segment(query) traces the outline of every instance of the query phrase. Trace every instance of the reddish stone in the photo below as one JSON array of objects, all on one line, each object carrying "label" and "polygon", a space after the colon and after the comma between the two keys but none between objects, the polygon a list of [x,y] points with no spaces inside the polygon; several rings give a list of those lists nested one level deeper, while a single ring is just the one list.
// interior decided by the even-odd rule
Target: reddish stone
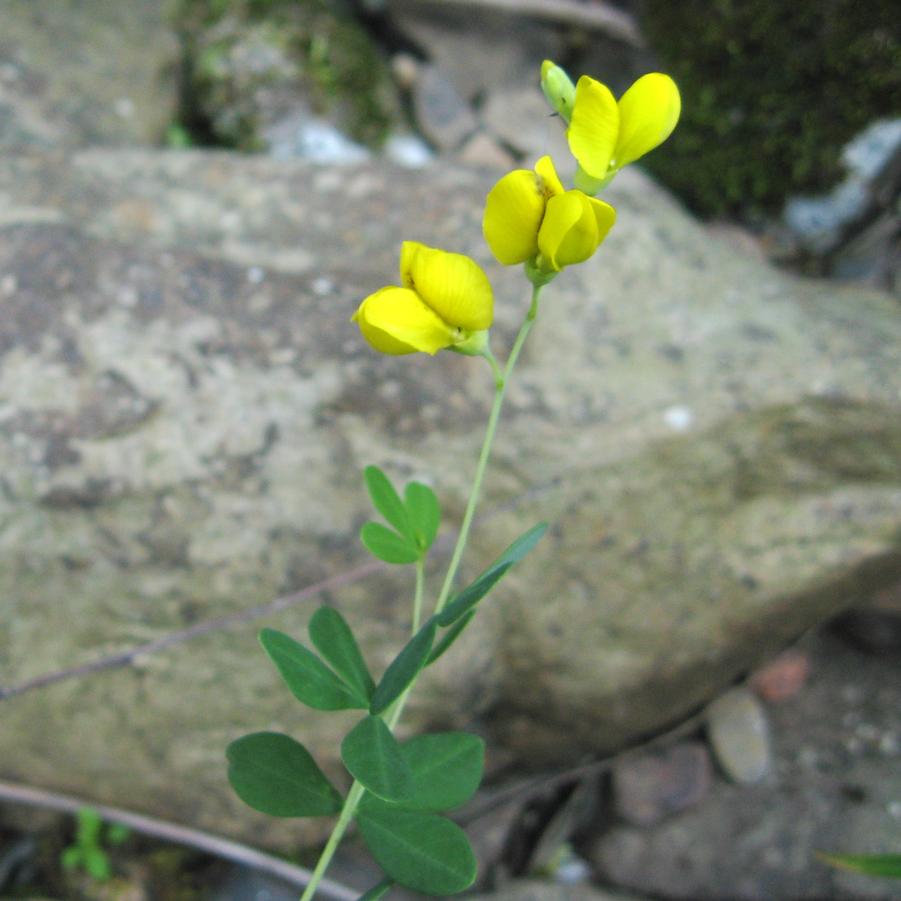
[{"label": "reddish stone", "polygon": [[796,695],[808,678],[810,670],[810,661],[806,654],[798,650],[788,650],[779,655],[753,674],[750,680],[750,687],[765,702],[780,702]]}]

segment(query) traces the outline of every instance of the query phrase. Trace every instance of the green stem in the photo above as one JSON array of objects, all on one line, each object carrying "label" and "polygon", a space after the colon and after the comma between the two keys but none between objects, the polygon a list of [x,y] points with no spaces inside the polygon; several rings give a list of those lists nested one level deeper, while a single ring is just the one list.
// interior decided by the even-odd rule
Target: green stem
[{"label": "green stem", "polygon": [[487,361],[491,367],[495,380],[495,385],[497,391],[502,387],[504,380],[504,375],[496,359],[490,349],[490,347],[486,347],[482,355]]},{"label": "green stem", "polygon": [[[350,824],[365,790],[361,784],[355,780],[346,798],[337,822],[319,859],[310,880],[299,901],[310,901],[314,894],[343,836]],[[412,633],[416,634],[420,625],[423,602],[425,561],[421,557],[416,563],[416,577],[413,608]],[[399,717],[400,710],[395,711]]]},{"label": "green stem", "polygon": [[343,836],[352,820],[359,802],[365,791],[364,787],[358,782],[354,781],[348,794],[338,820],[318,861],[310,880],[299,901],[311,901],[332,859]]},{"label": "green stem", "polygon": [[413,608],[412,629],[414,636],[420,627],[422,609],[424,592],[424,578],[425,560],[421,557],[416,563],[416,578]]},{"label": "green stem", "polygon": [[[537,316],[541,284],[533,287],[530,308],[515,340],[502,374],[492,355],[487,357],[495,375],[495,394],[472,487],[460,531],[435,609],[436,615],[446,603],[465,548],[498,424],[507,386],[521,350]],[[320,882],[343,836],[351,822],[365,790],[359,782],[354,781],[346,798],[337,822],[302,895],[299,901],[311,901]],[[418,631],[421,615],[424,580],[424,560],[416,563],[416,586],[414,599],[413,632]],[[387,717],[387,723],[393,731],[401,716],[410,692],[415,684],[415,680],[395,703]]]},{"label": "green stem", "polygon": [[496,377],[496,390],[472,487],[455,548],[435,608],[435,614],[440,613],[447,601],[466,545],[497,428],[507,386],[521,350],[536,319],[538,310],[538,302],[542,286],[533,286],[530,308],[515,340],[505,367],[500,377]]}]

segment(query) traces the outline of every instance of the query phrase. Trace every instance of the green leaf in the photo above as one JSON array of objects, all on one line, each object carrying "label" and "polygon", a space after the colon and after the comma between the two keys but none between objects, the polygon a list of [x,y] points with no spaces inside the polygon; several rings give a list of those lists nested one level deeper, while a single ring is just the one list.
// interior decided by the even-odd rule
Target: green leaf
[{"label": "green leaf", "polygon": [[435,620],[430,618],[410,640],[387,668],[374,692],[369,709],[371,714],[376,715],[380,714],[394,702],[412,682],[424,666],[429,656],[437,627]]},{"label": "green leaf", "polygon": [[375,465],[365,467],[364,478],[373,504],[377,511],[404,537],[413,542],[414,536],[407,509],[390,481],[383,471]]},{"label": "green leaf", "polygon": [[477,867],[476,858],[462,829],[449,820],[436,814],[403,810],[378,804],[374,799],[358,810],[357,818],[362,836],[379,866],[398,883],[419,892],[436,895],[448,895],[463,891],[474,883]]},{"label": "green leaf", "polygon": [[901,854],[847,855],[831,854],[818,852],[817,856],[826,863],[835,867],[872,876],[892,878],[901,878]]},{"label": "green leaf", "polygon": [[407,538],[400,535],[382,524],[374,522],[368,522],[363,525],[360,535],[361,541],[373,556],[382,561],[393,564],[406,564],[418,562],[421,555],[419,549]]},{"label": "green leaf", "polygon": [[309,634],[314,645],[323,657],[343,680],[358,694],[367,699],[371,699],[375,684],[369,672],[364,659],[350,627],[338,611],[329,607],[321,607],[314,614],[309,623]]},{"label": "green leaf", "polygon": [[73,845],[63,849],[60,858],[60,864],[64,870],[73,870],[81,866],[82,860],[82,851],[80,847]]},{"label": "green leaf", "polygon": [[482,599],[506,573],[511,566],[525,557],[534,547],[547,529],[547,523],[539,523],[517,539],[485,570],[472,583],[457,594],[438,616],[438,621],[441,626],[449,626]]},{"label": "green leaf", "polygon": [[415,481],[407,484],[405,491],[405,504],[416,542],[419,548],[424,551],[428,550],[434,541],[437,534],[441,516],[440,506],[437,497],[430,487],[424,484]]},{"label": "green leaf", "polygon": [[287,735],[271,732],[260,732],[244,736],[231,743],[225,752],[229,763],[228,778],[237,795],[250,807],[273,816],[286,817],[306,817],[327,815],[339,812],[342,805],[342,798],[323,773],[304,746]]},{"label": "green leaf", "polygon": [[105,852],[100,847],[91,847],[83,849],[83,864],[86,871],[93,879],[103,882],[108,880],[111,875],[111,867],[109,859]]},{"label": "green leaf", "polygon": [[312,652],[286,634],[272,629],[264,629],[260,632],[259,639],[266,652],[278,669],[283,679],[296,698],[311,707],[318,710],[367,709],[369,702],[368,698],[343,681]]},{"label": "green leaf", "polygon": [[130,828],[120,823],[112,823],[107,827],[106,839],[108,843],[115,846],[124,843],[130,836]]},{"label": "green leaf", "polygon": [[96,809],[85,805],[77,810],[77,841],[83,846],[96,845],[99,841],[102,824],[102,818]]},{"label": "green leaf", "polygon": [[470,610],[455,621],[451,627],[443,634],[440,640],[433,649],[427,661],[426,666],[430,666],[440,658],[451,646],[457,639],[475,615],[476,610]]},{"label": "green leaf", "polygon": [[357,901],[379,901],[395,884],[394,880],[390,878],[386,878],[371,888],[357,899]]},{"label": "green leaf", "polygon": [[413,784],[411,771],[399,744],[384,721],[380,717],[369,715],[356,725],[344,739],[341,745],[342,760],[349,771],[370,793],[389,801],[400,801],[410,794]]},{"label": "green leaf", "polygon": [[477,603],[483,599],[511,567],[512,563],[508,562],[499,567],[492,566],[484,572],[473,582],[458,593],[437,617],[438,623],[442,626],[449,626],[472,609]]},{"label": "green leaf", "polygon": [[536,545],[548,528],[548,524],[542,522],[533,527],[518,538],[498,557],[493,566],[500,566],[507,563],[516,563],[522,560]]},{"label": "green leaf", "polygon": [[408,798],[404,799],[403,806],[408,809],[426,811],[445,811],[462,805],[473,796],[481,781],[484,763],[484,742],[478,736],[463,732],[445,732],[418,736],[402,744],[402,751],[412,773],[413,788]]}]

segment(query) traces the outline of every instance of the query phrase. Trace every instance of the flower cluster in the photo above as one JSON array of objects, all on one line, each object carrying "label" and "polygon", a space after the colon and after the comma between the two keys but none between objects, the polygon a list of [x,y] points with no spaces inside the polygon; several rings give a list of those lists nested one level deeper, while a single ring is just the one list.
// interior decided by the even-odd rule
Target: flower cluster
[{"label": "flower cluster", "polygon": [[[617,101],[607,86],[585,75],[574,85],[564,70],[547,60],[541,67],[541,87],[550,105],[566,124],[569,148],[578,165],[573,189],[565,189],[549,156],[541,157],[533,170],[517,169],[502,177],[488,193],[483,218],[483,236],[496,259],[503,265],[525,264],[526,274],[536,287],[545,284],[566,266],[578,264],[592,256],[615,223],[615,208],[594,196],[622,169],[662,143],[674,130],[682,106],[676,85],[666,74],[652,73],[639,78]],[[493,293],[485,272],[471,258],[409,241],[401,247],[400,286],[385,287],[364,299],[354,316],[366,341],[377,351],[395,355],[448,349],[467,354],[489,355],[488,334],[493,318]]]}]

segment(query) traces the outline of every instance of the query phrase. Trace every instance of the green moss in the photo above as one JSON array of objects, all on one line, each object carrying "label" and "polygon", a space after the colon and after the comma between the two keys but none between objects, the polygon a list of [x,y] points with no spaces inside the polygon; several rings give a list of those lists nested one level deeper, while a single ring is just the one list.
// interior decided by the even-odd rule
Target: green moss
[{"label": "green moss", "polygon": [[876,118],[897,115],[901,81],[901,50],[898,39],[897,4],[892,0],[874,0],[862,5],[853,0],[799,0],[793,3],[773,3],[768,0],[645,0],[643,28],[665,67],[677,80],[683,95],[683,118],[669,143],[646,159],[647,166],[698,211],[707,214],[777,208],[789,194],[822,191],[841,178],[840,150],[855,134]]},{"label": "green moss", "polygon": [[386,62],[360,22],[322,0],[177,0],[171,13],[181,34],[185,51],[186,108],[183,119],[195,133],[200,121],[214,142],[246,150],[260,150],[261,98],[281,91],[305,98],[317,112],[330,117],[353,138],[375,147],[383,140],[399,109]]}]

